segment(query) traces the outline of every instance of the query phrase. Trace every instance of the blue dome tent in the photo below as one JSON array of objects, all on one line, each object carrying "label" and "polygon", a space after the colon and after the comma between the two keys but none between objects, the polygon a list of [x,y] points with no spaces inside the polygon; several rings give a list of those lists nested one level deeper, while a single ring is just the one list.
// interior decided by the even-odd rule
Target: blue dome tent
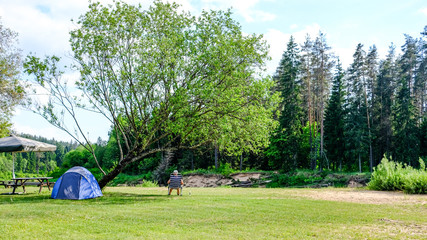
[{"label": "blue dome tent", "polygon": [[85,199],[94,198],[102,196],[102,193],[98,183],[92,173],[83,167],[77,166],[70,169],[61,176],[56,182],[53,188],[51,196],[54,199],[71,199],[78,200]]}]

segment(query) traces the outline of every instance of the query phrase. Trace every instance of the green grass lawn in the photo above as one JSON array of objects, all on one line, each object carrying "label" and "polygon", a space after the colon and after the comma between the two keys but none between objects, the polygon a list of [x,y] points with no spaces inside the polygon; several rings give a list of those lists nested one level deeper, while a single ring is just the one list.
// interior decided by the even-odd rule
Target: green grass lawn
[{"label": "green grass lawn", "polygon": [[[23,195],[0,195],[0,239],[427,239],[427,196],[419,196],[414,200],[403,202],[367,203],[322,200],[312,196],[334,195],[356,190],[344,189],[274,189],[252,188],[247,189],[227,188],[202,188],[184,189],[183,197],[166,195],[166,188],[113,187],[105,189],[103,198],[77,201],[50,199],[50,192],[44,190],[39,195],[36,188],[28,187],[28,193]],[[1,189],[0,192],[7,192],[11,189]]]}]

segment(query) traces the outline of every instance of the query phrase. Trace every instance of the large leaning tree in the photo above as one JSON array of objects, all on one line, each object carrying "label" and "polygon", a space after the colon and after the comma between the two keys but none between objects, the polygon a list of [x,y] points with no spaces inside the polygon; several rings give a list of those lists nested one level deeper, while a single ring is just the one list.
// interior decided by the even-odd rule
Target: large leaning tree
[{"label": "large leaning tree", "polygon": [[222,150],[237,154],[267,146],[270,132],[278,125],[272,118],[273,110],[277,108],[278,96],[271,92],[274,82],[268,77],[263,77],[265,62],[268,58],[268,47],[261,36],[243,34],[240,25],[232,19],[230,11],[204,11],[197,17],[178,10],[179,5],[155,1],[148,10],[121,2],[106,6],[96,3],[89,4],[89,11],[77,20],[78,28],[72,31],[70,39],[74,62],[73,68],[79,71],[80,77],[75,84],[82,93],[81,99],[67,90],[67,85],[63,83],[62,72],[58,66],[59,57],[48,57],[43,60],[33,56],[28,57],[25,64],[26,72],[34,75],[38,83],[49,91],[51,96],[48,104],[38,107],[39,113],[56,126],[75,136],[73,131],[68,131],[63,121],[65,114],[70,114],[76,122],[77,129],[86,141],[79,142],[94,154],[90,142],[79,127],[76,115],[79,107],[98,112],[111,121],[120,151],[120,158],[114,168],[109,170],[100,169],[105,174],[99,182],[101,188],[118,175],[127,165],[141,160],[148,155],[161,151],[173,151],[179,148],[193,148],[209,142],[214,143]]}]

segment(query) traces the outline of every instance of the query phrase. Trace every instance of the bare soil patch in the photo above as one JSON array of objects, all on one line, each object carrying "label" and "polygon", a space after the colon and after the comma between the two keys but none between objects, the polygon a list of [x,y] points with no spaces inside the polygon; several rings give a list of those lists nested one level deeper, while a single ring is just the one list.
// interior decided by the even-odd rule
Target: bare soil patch
[{"label": "bare soil patch", "polygon": [[237,182],[247,182],[253,180],[260,180],[262,173],[238,173],[236,174],[232,174],[228,177],[223,176],[218,174],[195,174],[185,175],[183,178],[185,187],[217,187],[225,185],[231,185]]},{"label": "bare soil patch", "polygon": [[352,202],[356,203],[377,204],[419,204],[427,206],[427,195],[410,195],[398,192],[375,191],[356,189],[335,189],[327,188],[325,189],[306,189],[303,191],[295,191],[294,194],[302,197],[320,200],[337,201]]}]

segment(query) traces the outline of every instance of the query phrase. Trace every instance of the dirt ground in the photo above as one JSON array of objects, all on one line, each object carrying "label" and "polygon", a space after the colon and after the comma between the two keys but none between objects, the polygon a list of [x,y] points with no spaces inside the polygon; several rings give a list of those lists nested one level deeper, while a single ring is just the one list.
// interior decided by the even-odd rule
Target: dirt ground
[{"label": "dirt ground", "polygon": [[[420,204],[427,207],[427,195],[411,195],[400,192],[373,191],[362,188],[333,188],[311,189],[306,188],[302,191],[298,190],[286,192],[296,197],[300,197],[312,199],[335,201],[341,201],[358,203],[377,204]],[[227,178],[223,176],[214,174],[210,175],[190,175],[184,176],[185,187],[217,187],[223,185],[229,185],[236,181],[244,182],[253,179],[259,179],[262,175],[259,173],[241,173],[237,174],[232,174]]]},{"label": "dirt ground", "polygon": [[[306,188],[302,191],[295,189],[295,191],[290,190],[289,193],[295,197],[300,197],[312,199],[335,201],[341,201],[358,203],[377,204],[420,204],[427,207],[427,195],[411,195],[400,192],[373,191],[355,187],[353,189],[349,184],[349,188],[333,188],[311,189]],[[230,185],[235,181],[244,182],[253,179],[259,179],[262,175],[259,173],[241,173],[237,174],[233,174],[228,177],[213,174],[211,175],[196,175],[198,174],[184,176],[185,187],[217,187],[223,185]]]},{"label": "dirt ground", "polygon": [[208,175],[196,175],[198,174],[184,176],[184,186],[187,187],[217,187],[223,185],[229,185],[233,183],[233,180],[243,182],[247,181],[251,179],[258,179],[262,176],[261,175],[260,173],[241,173],[237,174],[233,174],[228,177],[228,178],[221,175],[214,174]]},{"label": "dirt ground", "polygon": [[339,201],[359,203],[376,204],[420,204],[427,207],[427,195],[413,195],[405,194],[401,192],[396,192],[376,191],[357,189],[348,188],[338,189],[327,188],[323,189],[306,189],[303,191],[296,191],[292,193],[296,196],[313,199],[320,200]]}]

